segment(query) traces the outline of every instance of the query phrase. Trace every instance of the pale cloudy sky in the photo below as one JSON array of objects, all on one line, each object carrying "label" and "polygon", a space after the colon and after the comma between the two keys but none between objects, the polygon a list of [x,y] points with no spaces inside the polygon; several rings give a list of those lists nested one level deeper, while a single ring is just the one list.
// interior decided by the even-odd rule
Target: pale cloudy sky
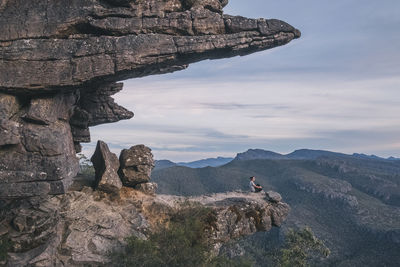
[{"label": "pale cloudy sky", "polygon": [[323,149],[348,153],[358,152],[383,156],[400,156],[400,0],[373,0],[285,0],[277,1],[255,0],[231,0],[224,13],[250,17],[278,18],[286,21],[302,31],[302,38],[282,47],[244,57],[200,62],[192,65],[186,70],[169,74],[125,81],[124,90],[115,96],[116,102],[135,112],[135,117],[130,120],[91,128],[93,142],[84,146],[85,153],[90,155],[98,139],[106,141],[116,153],[135,144],[145,144],[151,147],[157,159],[170,159],[176,161],[187,161],[216,156],[231,156],[251,148],[260,148],[285,153],[301,148]]}]

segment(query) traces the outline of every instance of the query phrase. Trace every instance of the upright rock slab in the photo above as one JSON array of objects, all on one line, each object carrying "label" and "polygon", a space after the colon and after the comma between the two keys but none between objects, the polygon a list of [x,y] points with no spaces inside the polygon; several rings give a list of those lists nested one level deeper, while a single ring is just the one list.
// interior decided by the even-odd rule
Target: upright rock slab
[{"label": "upright rock slab", "polygon": [[96,180],[95,181],[95,188],[105,192],[114,194],[118,194],[120,189],[122,188],[122,184],[117,172],[120,166],[119,161],[117,157],[114,153],[111,153],[106,143],[99,140],[97,144],[95,152],[91,159],[92,162],[95,169]]},{"label": "upright rock slab", "polygon": [[111,96],[122,89],[121,80],[182,70],[192,63],[207,59],[216,59],[248,54],[287,44],[301,35],[299,30],[280,20],[251,19],[223,14],[222,8],[227,4],[228,0],[70,0],[67,4],[58,0],[38,1],[7,0],[0,2],[0,192],[0,198],[23,197],[39,195],[64,193],[78,170],[78,161],[74,155],[81,150],[80,142],[90,142],[89,126],[133,118],[133,113],[115,103]]},{"label": "upright rock slab", "polygon": [[151,172],[155,165],[151,149],[143,145],[137,145],[132,147],[129,149],[125,149],[121,151],[120,158],[120,165],[119,174],[123,183],[125,186],[134,187],[139,184],[146,183],[150,181]]}]

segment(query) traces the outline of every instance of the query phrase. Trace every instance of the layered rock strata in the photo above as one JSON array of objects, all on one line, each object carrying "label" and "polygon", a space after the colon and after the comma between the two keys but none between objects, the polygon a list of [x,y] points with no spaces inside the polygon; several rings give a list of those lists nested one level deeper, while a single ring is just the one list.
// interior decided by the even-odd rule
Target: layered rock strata
[{"label": "layered rock strata", "polygon": [[247,54],[283,45],[300,36],[300,32],[285,22],[278,20],[251,19],[223,14],[222,8],[227,4],[228,0],[72,0],[67,2],[55,0],[43,1],[3,0],[0,4],[0,192],[0,198],[15,198],[64,193],[78,170],[78,161],[74,155],[81,150],[80,143],[90,141],[89,126],[132,118],[133,113],[115,104],[111,96],[122,89],[122,84],[116,82],[126,79],[183,70],[191,63],[207,59],[223,58]]},{"label": "layered rock strata", "polygon": [[210,219],[207,236],[214,245],[217,253],[222,243],[260,231],[267,231],[273,226],[279,226],[289,213],[289,206],[283,202],[275,203],[269,202],[260,194],[247,194],[235,192],[198,197],[188,199],[180,197],[167,195],[149,196],[132,189],[124,187],[121,192],[120,198],[115,199],[99,191],[93,191],[90,187],[85,187],[80,191],[74,191],[58,196],[51,196],[44,198],[32,198],[28,200],[15,201],[9,204],[0,202],[0,238],[9,238],[12,242],[12,247],[5,266],[111,266],[109,252],[120,251],[126,244],[125,238],[131,236],[143,238],[159,223],[167,223],[171,215],[180,209],[181,205],[187,201],[199,203],[210,208],[213,215]]}]

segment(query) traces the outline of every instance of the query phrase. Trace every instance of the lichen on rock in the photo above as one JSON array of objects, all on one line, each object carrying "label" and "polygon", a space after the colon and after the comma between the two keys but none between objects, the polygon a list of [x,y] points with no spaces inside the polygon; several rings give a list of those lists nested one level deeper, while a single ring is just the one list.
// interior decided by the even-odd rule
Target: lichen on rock
[{"label": "lichen on rock", "polygon": [[127,187],[122,188],[119,198],[87,187],[83,187],[81,190],[69,192],[63,195],[21,200],[1,204],[0,228],[2,235],[8,235],[11,239],[13,246],[8,257],[8,266],[59,266],[106,265],[110,262],[109,253],[121,251],[126,244],[125,237],[134,236],[143,239],[160,224],[167,224],[172,215],[178,212],[180,208],[185,207],[187,202],[196,203],[209,209],[213,215],[208,222],[206,234],[208,239],[213,243],[217,254],[222,243],[261,231],[268,231],[273,226],[279,226],[289,213],[289,206],[283,202],[273,203],[266,200],[262,194],[253,194],[238,192],[221,193],[213,195],[187,198],[168,195],[151,196]]}]

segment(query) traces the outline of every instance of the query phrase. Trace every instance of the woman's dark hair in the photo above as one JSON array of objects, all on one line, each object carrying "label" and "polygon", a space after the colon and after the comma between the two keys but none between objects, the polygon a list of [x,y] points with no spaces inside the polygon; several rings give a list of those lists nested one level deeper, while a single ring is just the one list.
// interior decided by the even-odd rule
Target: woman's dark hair
[{"label": "woman's dark hair", "polygon": [[249,178],[251,180],[256,177],[252,176]]}]

